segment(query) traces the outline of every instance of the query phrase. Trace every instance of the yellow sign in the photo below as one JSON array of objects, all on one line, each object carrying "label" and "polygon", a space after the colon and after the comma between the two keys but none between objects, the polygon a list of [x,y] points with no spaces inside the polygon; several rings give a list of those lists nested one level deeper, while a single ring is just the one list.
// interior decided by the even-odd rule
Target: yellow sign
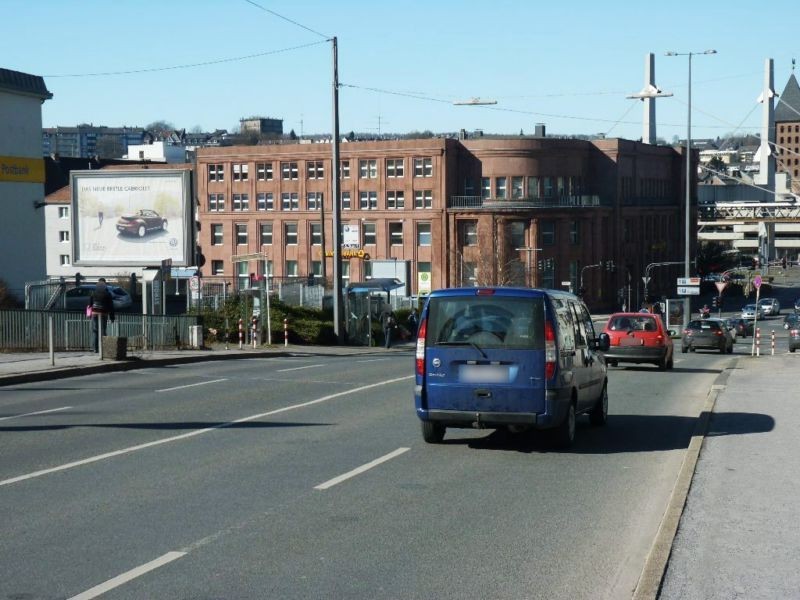
[{"label": "yellow sign", "polygon": [[[341,249],[341,258],[358,258],[366,260],[370,260],[370,255],[362,249]],[[325,255],[327,257],[331,257],[334,255],[333,250],[326,250]]]},{"label": "yellow sign", "polygon": [[41,158],[33,158],[11,157],[0,156],[0,181],[17,182],[44,183],[45,179],[44,166],[44,160]]}]

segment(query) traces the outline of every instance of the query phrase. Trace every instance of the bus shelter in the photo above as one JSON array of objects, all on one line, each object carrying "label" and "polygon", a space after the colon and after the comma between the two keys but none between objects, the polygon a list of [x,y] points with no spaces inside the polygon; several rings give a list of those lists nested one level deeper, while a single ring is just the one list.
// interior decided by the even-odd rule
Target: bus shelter
[{"label": "bus shelter", "polygon": [[350,283],[346,288],[346,323],[347,337],[350,344],[372,346],[372,322],[379,320],[385,306],[391,306],[390,297],[391,291],[403,287],[404,283],[398,279],[392,278],[374,278],[364,282]]}]

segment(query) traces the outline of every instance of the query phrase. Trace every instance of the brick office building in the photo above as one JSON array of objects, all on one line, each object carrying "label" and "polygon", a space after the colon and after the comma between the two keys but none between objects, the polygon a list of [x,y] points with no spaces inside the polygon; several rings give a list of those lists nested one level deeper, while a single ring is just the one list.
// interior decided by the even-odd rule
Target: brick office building
[{"label": "brick office building", "polygon": [[[341,221],[358,239],[343,261],[343,281],[360,281],[371,277],[370,258],[411,262],[411,293],[417,293],[420,275],[428,274],[432,289],[462,285],[507,284],[561,287],[566,280],[577,291],[582,279],[588,301],[595,306],[614,306],[623,287],[632,284],[632,299],[638,302],[643,291],[636,284],[649,263],[683,258],[683,201],[682,156],[673,149],[617,139],[590,141],[518,136],[456,140],[444,138],[343,143],[340,147]],[[197,152],[197,188],[201,229],[197,239],[207,262],[203,274],[246,281],[251,273],[291,278],[322,274],[321,214],[325,215],[325,247],[332,248],[331,153],[330,144],[278,144],[263,146],[204,148]],[[232,257],[262,252],[267,261],[234,262]],[[613,272],[594,265],[612,260],[618,268]],[[680,271],[652,273],[665,281]],[[327,258],[326,273],[332,275],[332,258]],[[660,289],[651,283],[650,292]]]}]

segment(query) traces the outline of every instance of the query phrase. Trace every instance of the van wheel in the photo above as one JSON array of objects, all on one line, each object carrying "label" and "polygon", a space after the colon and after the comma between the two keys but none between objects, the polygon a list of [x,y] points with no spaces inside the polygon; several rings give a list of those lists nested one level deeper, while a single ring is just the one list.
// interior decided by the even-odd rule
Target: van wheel
[{"label": "van wheel", "polygon": [[445,434],[446,428],[441,424],[429,421],[422,421],[421,423],[422,435],[425,442],[433,444],[437,444],[442,442]]},{"label": "van wheel", "polygon": [[592,410],[589,414],[590,424],[596,426],[602,426],[607,424],[608,402],[607,385],[604,383],[601,394]]},{"label": "van wheel", "polygon": [[575,436],[575,427],[576,415],[574,402],[570,402],[567,413],[561,424],[557,426],[553,432],[555,446],[562,448],[568,448],[573,444]]},{"label": "van wheel", "polygon": [[667,362],[666,367],[669,370],[673,369],[674,365],[673,357],[671,355]]}]

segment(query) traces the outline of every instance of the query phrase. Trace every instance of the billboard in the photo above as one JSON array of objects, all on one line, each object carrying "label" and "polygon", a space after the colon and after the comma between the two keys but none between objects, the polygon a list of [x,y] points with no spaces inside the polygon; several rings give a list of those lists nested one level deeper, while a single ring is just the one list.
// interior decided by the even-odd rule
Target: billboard
[{"label": "billboard", "polygon": [[189,266],[192,261],[191,246],[192,236],[190,172],[186,170],[166,169],[142,171],[114,171],[106,169],[98,171],[73,171],[70,175],[72,201],[73,263],[78,265],[97,266],[160,266],[163,259],[171,259],[174,266]]}]

